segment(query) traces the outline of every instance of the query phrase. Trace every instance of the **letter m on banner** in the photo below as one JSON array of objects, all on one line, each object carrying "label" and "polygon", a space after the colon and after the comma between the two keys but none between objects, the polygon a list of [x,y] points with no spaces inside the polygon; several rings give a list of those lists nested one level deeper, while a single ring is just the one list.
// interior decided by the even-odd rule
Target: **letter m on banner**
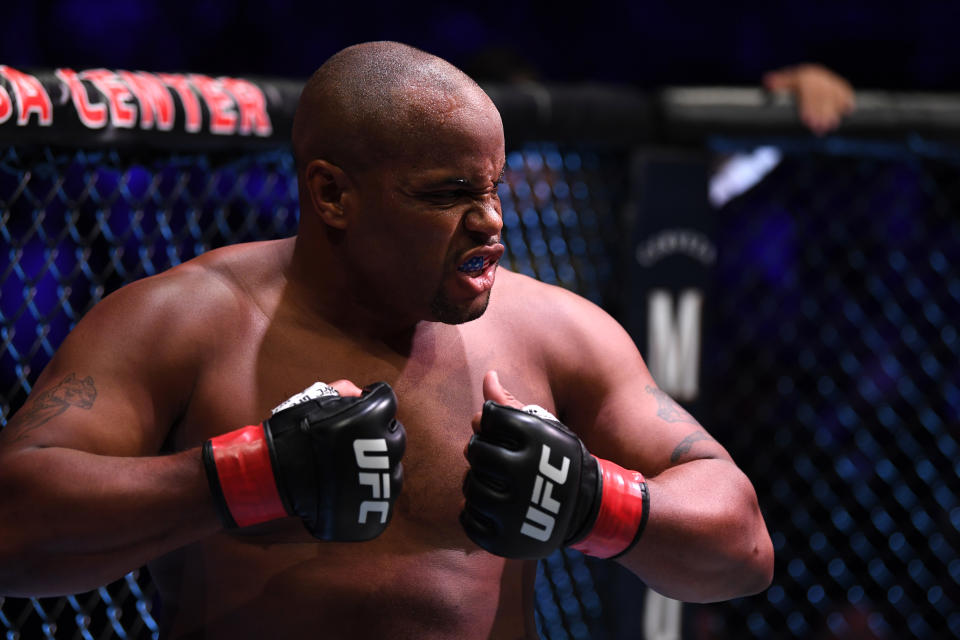
[{"label": "letter m on banner", "polygon": [[699,392],[699,372],[701,356],[701,332],[704,294],[700,289],[683,289],[676,298],[670,290],[659,288],[650,291],[647,296],[647,364],[654,379],[663,390],[680,401],[695,400]]},{"label": "letter m on banner", "polygon": [[702,375],[704,338],[711,333],[707,330],[718,249],[714,242],[716,219],[707,199],[708,167],[703,155],[678,152],[668,157],[638,156],[632,166],[631,183],[633,206],[627,210],[633,221],[631,240],[623,264],[630,266],[624,278],[625,291],[622,312],[624,324],[640,349],[651,374],[658,386],[695,415],[709,408],[699,406],[704,396]]}]

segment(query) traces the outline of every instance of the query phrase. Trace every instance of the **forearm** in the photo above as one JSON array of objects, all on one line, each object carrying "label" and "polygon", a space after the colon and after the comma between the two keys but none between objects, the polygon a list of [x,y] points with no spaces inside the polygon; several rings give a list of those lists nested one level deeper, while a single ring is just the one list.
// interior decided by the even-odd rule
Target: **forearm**
[{"label": "forearm", "polygon": [[652,588],[669,597],[690,602],[718,601],[751,594],[767,588],[772,576],[773,550],[751,483],[733,463],[722,459],[698,459],[673,467],[647,480],[650,503],[649,519],[638,544],[619,561],[646,581]]},{"label": "forearm", "polygon": [[50,447],[28,449],[5,455],[0,464],[0,595],[51,595],[91,589],[172,550],[213,534],[221,527],[213,507],[198,448],[171,456],[132,458],[101,456],[64,448]]}]

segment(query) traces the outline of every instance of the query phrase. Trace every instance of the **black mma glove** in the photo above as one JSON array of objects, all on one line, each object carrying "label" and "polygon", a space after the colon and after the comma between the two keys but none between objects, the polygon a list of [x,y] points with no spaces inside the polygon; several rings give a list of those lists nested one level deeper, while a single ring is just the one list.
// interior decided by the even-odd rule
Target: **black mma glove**
[{"label": "black mma glove", "polygon": [[547,411],[533,404],[518,410],[488,400],[484,405],[479,432],[471,438],[466,454],[470,465],[463,487],[466,503],[459,519],[467,535],[479,546],[496,555],[512,558],[543,558],[565,545],[597,557],[612,557],[625,553],[635,544],[645,525],[649,507],[645,480],[639,472],[625,470],[614,463],[591,456],[579,438]]},{"label": "black mma glove", "polygon": [[401,489],[403,470],[400,461],[405,449],[405,430],[396,418],[397,399],[389,385],[381,382],[366,387],[360,397],[345,397],[321,382],[282,403],[263,424],[247,427],[213,438],[203,445],[202,456],[210,485],[221,519],[226,527],[243,527],[291,515],[300,516],[311,535],[326,541],[358,541],[372,539],[384,531],[392,514],[392,506]]}]

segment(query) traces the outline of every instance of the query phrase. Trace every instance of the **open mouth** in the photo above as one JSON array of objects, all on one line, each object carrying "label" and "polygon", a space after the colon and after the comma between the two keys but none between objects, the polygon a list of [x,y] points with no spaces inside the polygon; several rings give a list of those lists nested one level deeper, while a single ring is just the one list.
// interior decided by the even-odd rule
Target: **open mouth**
[{"label": "open mouth", "polygon": [[467,260],[457,268],[460,272],[471,275],[481,273],[489,264],[488,260],[482,256],[477,255]]},{"label": "open mouth", "polygon": [[457,272],[475,284],[482,280],[489,279],[492,283],[492,275],[496,265],[504,254],[504,248],[502,244],[497,243],[470,251],[456,268]]}]

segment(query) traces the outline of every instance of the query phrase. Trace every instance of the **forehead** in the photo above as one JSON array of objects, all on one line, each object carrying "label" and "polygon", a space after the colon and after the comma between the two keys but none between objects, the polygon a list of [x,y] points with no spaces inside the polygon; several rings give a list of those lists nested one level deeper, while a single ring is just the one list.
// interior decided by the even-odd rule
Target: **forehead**
[{"label": "forehead", "polygon": [[499,173],[504,161],[504,135],[499,112],[487,96],[478,88],[455,93],[435,94],[416,92],[414,100],[409,101],[393,136],[398,159],[402,167],[419,171],[445,168]]}]

